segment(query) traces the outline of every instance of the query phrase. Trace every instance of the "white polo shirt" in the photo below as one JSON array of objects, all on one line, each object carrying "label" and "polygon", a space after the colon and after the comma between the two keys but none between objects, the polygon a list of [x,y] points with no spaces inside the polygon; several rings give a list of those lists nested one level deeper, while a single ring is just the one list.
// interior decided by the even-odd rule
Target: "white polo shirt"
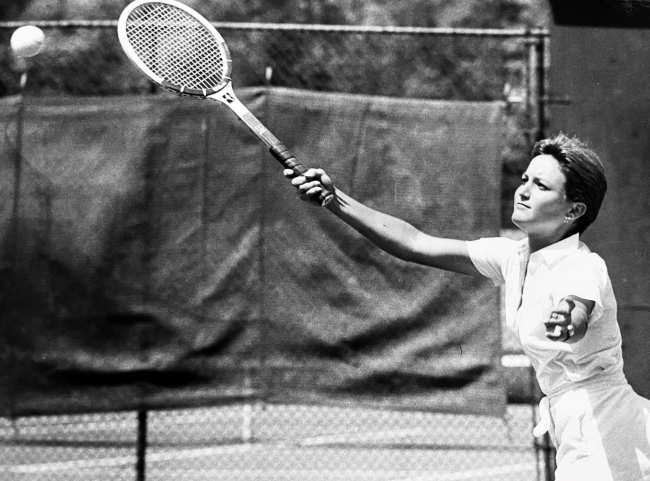
[{"label": "white polo shirt", "polygon": [[[479,272],[492,279],[495,285],[505,284],[505,314],[508,330],[516,337],[525,353],[530,358],[542,391],[548,396],[555,396],[582,385],[599,381],[621,383],[625,382],[621,346],[621,336],[616,317],[616,302],[605,264],[601,257],[589,250],[577,234],[529,255],[527,239],[516,241],[505,238],[487,238],[467,242],[470,257]],[[567,295],[573,295],[596,302],[588,321],[588,328],[584,338],[573,344],[552,341],[546,338],[544,322],[549,318],[552,310]]]}]

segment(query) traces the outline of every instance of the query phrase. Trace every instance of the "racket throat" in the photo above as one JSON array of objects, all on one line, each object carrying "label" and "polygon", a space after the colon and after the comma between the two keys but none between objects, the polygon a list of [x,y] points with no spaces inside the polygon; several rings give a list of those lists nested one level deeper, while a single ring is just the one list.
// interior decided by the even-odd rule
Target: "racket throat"
[{"label": "racket throat", "polygon": [[284,167],[292,170],[297,174],[303,174],[307,169],[301,164],[296,159],[286,146],[279,141],[237,98],[232,88],[232,84],[228,83],[224,88],[209,97],[214,100],[220,101],[232,109],[242,122],[244,122],[255,135],[266,144],[274,158],[280,162]]},{"label": "racket throat", "polygon": [[270,148],[279,145],[280,141],[260,122],[236,96],[232,88],[232,84],[230,82],[217,92],[207,97],[213,100],[216,100],[228,106],[251,131],[263,142]]}]

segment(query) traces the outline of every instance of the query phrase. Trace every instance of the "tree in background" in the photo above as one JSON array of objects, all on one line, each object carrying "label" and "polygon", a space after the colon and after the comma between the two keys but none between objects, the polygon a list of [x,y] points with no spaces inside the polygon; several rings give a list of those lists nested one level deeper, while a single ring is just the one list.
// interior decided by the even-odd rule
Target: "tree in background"
[{"label": "tree in background", "polygon": [[[236,59],[236,86],[260,85],[265,82],[266,67],[273,67],[275,85],[321,90],[423,98],[485,100],[499,98],[505,81],[523,69],[520,43],[471,38],[391,37],[293,33],[282,36],[276,33],[229,31],[223,32]],[[434,27],[479,27],[483,28],[534,27],[548,22],[548,13],[541,3],[530,0],[413,0],[409,2],[396,2],[385,0],[352,0],[315,2],[306,0],[184,0],[212,21]],[[31,86],[34,94],[106,95],[147,91],[148,87],[125,61],[113,31],[104,29],[50,29],[47,33],[47,48],[34,64]],[[5,4],[0,10],[5,19],[61,20],[66,19],[116,19],[129,0],[26,0]],[[15,90],[16,84],[6,77],[0,80],[0,95],[6,95]],[[3,30],[2,59],[7,64],[9,32]]]}]

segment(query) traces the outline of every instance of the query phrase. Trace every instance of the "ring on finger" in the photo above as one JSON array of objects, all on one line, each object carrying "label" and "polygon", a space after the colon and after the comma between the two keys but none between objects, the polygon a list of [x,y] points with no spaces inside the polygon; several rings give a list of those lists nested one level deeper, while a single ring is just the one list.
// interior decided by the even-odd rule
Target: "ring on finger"
[{"label": "ring on finger", "polygon": [[567,334],[567,338],[564,340],[567,340],[574,336],[575,332],[575,329],[573,325],[571,324],[569,324],[566,328]]}]

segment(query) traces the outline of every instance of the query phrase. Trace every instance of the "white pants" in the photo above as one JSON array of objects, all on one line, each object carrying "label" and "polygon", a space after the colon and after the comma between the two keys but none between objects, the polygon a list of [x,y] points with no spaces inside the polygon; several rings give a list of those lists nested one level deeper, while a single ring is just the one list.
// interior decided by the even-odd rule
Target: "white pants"
[{"label": "white pants", "polygon": [[549,433],[553,442],[557,449],[557,460],[556,481],[650,481],[650,401],[636,394],[628,384],[616,385],[588,386],[566,392],[550,400],[550,412],[551,424]]}]

